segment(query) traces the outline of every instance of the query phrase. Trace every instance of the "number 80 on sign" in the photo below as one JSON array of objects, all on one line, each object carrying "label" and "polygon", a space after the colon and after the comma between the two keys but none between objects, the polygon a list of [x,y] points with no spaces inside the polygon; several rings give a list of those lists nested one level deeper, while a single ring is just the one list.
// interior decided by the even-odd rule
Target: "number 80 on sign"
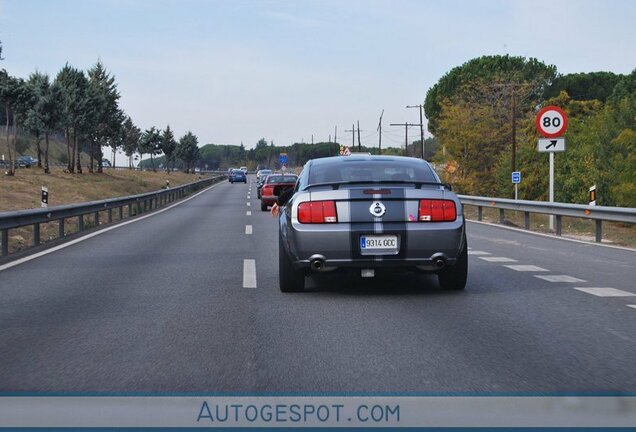
[{"label": "number 80 on sign", "polygon": [[554,138],[563,136],[567,128],[568,122],[567,116],[563,110],[556,106],[547,106],[540,110],[536,118],[536,126],[539,133],[546,138]]}]

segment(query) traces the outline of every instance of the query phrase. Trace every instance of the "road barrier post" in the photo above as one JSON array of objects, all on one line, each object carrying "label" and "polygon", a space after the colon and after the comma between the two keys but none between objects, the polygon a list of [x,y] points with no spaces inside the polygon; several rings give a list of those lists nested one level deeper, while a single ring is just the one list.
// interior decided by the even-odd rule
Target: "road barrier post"
[{"label": "road barrier post", "polygon": [[38,246],[40,243],[40,225],[39,223],[35,223],[33,226],[33,240],[32,245],[34,246]]},{"label": "road barrier post", "polygon": [[8,229],[3,229],[1,233],[2,251],[2,256],[4,256],[8,255]]}]

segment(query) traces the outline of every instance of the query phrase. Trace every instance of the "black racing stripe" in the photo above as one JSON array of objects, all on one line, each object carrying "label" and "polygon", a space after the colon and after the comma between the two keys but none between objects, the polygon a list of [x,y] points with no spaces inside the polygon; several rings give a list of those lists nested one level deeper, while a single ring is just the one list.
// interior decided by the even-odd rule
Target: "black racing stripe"
[{"label": "black racing stripe", "polygon": [[351,250],[351,258],[354,259],[371,259],[373,256],[365,255],[361,255],[360,240],[360,236],[365,235],[374,234],[374,223],[352,223],[350,232]]},{"label": "black racing stripe", "polygon": [[397,199],[394,201],[390,201],[384,204],[387,208],[387,216],[389,215],[389,211],[392,211],[391,215],[399,215],[402,217],[396,217],[386,218],[392,221],[390,222],[384,222],[382,226],[384,234],[397,234],[400,240],[400,248],[397,255],[389,255],[383,256],[383,260],[397,260],[407,258],[408,242],[408,231],[407,233],[408,216],[406,213],[405,189],[391,189],[391,196]]},{"label": "black racing stripe", "polygon": [[[384,234],[394,234],[400,236],[400,250],[397,256],[387,255],[382,255],[382,260],[399,259],[406,257],[407,243],[407,220],[404,189],[391,189],[391,194],[384,195],[383,198],[375,199],[369,194],[364,194],[362,189],[354,189],[350,190],[350,235],[351,255],[352,259],[372,259],[373,255],[362,255],[360,252],[360,236],[375,233],[375,224],[379,221],[382,227],[381,232]],[[375,201],[380,201],[386,206],[386,212],[383,218],[376,219],[369,210],[371,205]],[[388,218],[392,222],[385,222]]]}]

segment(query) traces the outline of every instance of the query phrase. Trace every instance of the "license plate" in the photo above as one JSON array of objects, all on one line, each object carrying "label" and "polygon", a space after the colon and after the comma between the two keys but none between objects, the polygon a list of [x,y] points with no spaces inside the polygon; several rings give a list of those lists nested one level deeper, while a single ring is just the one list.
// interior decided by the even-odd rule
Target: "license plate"
[{"label": "license plate", "polygon": [[360,249],[362,254],[396,254],[398,251],[398,240],[396,235],[364,235],[360,237]]}]

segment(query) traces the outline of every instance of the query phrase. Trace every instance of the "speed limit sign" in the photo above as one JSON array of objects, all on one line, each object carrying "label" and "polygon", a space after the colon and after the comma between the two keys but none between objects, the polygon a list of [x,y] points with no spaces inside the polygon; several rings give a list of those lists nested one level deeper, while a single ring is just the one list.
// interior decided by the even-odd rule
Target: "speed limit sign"
[{"label": "speed limit sign", "polygon": [[547,106],[540,110],[536,118],[536,126],[539,133],[546,138],[554,138],[563,136],[567,128],[568,122],[567,116],[563,110],[556,106]]}]

